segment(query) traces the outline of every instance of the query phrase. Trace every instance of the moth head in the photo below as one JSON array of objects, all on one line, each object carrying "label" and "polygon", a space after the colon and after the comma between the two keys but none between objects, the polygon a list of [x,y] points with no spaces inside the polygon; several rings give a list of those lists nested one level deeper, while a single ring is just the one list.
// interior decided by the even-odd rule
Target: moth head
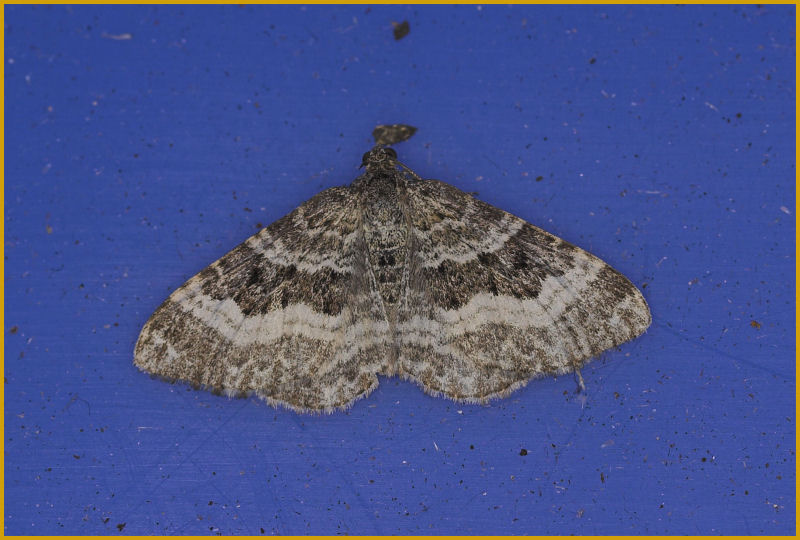
[{"label": "moth head", "polygon": [[376,146],[371,150],[365,153],[362,158],[361,167],[366,167],[368,171],[378,169],[392,169],[396,166],[397,154],[395,150],[389,147]]}]

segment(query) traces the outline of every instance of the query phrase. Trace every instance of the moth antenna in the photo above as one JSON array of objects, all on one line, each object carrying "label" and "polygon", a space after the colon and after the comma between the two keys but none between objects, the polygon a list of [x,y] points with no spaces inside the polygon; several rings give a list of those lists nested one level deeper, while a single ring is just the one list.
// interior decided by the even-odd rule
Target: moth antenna
[{"label": "moth antenna", "polygon": [[424,180],[418,175],[410,168],[403,163],[398,160],[395,160],[396,164],[397,164],[405,171],[411,174],[414,178],[415,179],[419,181],[420,181]]}]

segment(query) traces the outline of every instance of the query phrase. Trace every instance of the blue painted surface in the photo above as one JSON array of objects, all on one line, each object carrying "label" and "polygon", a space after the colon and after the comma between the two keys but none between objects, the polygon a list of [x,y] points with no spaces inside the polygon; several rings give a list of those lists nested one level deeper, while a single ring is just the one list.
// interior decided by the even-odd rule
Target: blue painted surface
[{"label": "blue painted surface", "polygon": [[[248,533],[791,534],[795,529],[794,200],[794,6],[631,7],[267,7],[42,7],[6,6],[5,347],[5,533],[10,534]],[[586,366],[587,395],[576,395],[574,378],[541,379],[489,406],[466,405],[428,396],[411,383],[382,377],[379,389],[345,413],[316,417],[273,409],[256,400],[233,400],[150,379],[131,365],[133,344],[144,321],[170,292],[233,246],[322,189],[352,181],[375,124],[396,122],[419,126],[418,135],[396,147],[402,160],[424,177],[443,179],[599,255],[643,287],[655,320],[649,333]],[[391,22],[409,20],[411,34],[395,42]]]}]

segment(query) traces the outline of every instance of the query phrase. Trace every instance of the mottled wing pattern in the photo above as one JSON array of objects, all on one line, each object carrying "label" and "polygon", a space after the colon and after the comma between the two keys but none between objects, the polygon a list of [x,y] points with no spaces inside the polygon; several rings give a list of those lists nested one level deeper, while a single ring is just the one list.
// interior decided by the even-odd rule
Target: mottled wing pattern
[{"label": "mottled wing pattern", "polygon": [[401,340],[398,373],[419,382],[428,392],[462,400],[479,401],[506,394],[537,376],[574,371],[598,353],[636,337],[646,330],[651,320],[649,309],[640,292],[628,279],[596,257],[504,211],[480,201],[450,185],[432,179],[408,182],[406,202],[410,226],[410,252],[415,254],[407,270],[407,293],[399,309],[397,337]]},{"label": "mottled wing pattern", "polygon": [[357,205],[359,196],[347,187],[326,190],[250,238],[188,281],[160,306],[143,328],[135,349],[135,364],[144,371],[174,380],[179,380],[231,394],[256,394],[269,402],[300,410],[331,410],[345,407],[374,389],[387,357],[388,326],[365,259],[366,248]]}]

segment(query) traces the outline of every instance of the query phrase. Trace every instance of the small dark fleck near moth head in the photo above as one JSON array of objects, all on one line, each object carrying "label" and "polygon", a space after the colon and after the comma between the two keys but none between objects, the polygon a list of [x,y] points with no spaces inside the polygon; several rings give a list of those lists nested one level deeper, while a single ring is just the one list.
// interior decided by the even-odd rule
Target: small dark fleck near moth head
[{"label": "small dark fleck near moth head", "polygon": [[394,149],[389,147],[375,146],[373,149],[363,155],[361,167],[366,167],[367,174],[374,174],[383,171],[393,171],[397,165],[397,154]]}]

